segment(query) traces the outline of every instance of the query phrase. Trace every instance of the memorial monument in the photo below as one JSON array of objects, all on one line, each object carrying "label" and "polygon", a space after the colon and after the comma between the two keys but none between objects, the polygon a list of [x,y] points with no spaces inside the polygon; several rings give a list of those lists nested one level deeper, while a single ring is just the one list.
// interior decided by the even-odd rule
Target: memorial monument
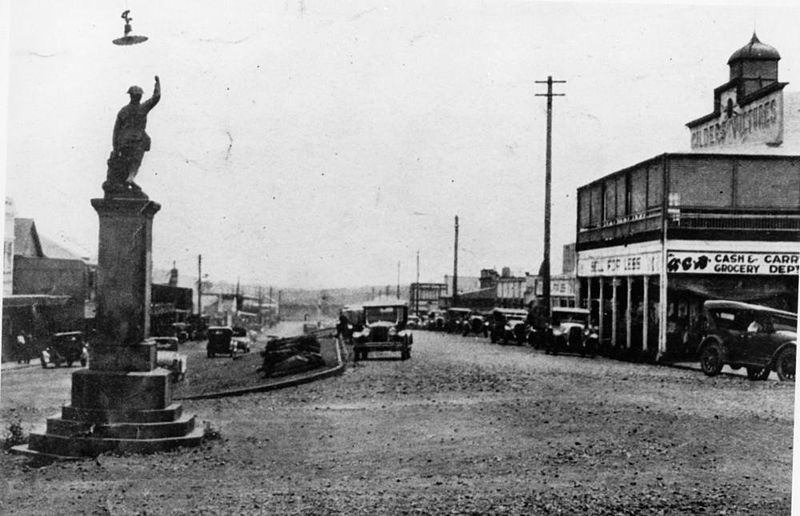
[{"label": "memorial monument", "polygon": [[90,343],[89,367],[72,373],[71,404],[63,407],[61,415],[48,418],[44,432],[31,432],[28,445],[17,447],[18,452],[64,457],[94,456],[107,452],[147,453],[200,444],[203,430],[195,427],[195,417],[182,414],[181,405],[172,402],[172,386],[169,371],[156,367],[156,347],[145,340],[149,333],[149,316],[152,263],[152,221],[161,206],[149,198],[134,181],[145,153],[150,149],[150,139],[145,130],[148,112],[161,100],[160,81],[156,75],[153,96],[141,103],[142,89],[137,86],[129,87],[130,103],[120,110],[114,128],[106,180],[103,184],[104,197],[90,200],[99,217],[99,241],[97,287],[96,335]]}]

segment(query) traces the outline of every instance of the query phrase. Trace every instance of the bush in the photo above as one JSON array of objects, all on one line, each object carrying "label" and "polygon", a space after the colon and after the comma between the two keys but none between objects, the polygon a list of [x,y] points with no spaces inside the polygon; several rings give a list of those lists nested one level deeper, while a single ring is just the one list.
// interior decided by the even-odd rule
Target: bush
[{"label": "bush", "polygon": [[4,450],[8,450],[17,445],[27,444],[28,438],[23,430],[21,420],[17,419],[18,420],[11,421],[8,425],[5,438],[3,445]]}]

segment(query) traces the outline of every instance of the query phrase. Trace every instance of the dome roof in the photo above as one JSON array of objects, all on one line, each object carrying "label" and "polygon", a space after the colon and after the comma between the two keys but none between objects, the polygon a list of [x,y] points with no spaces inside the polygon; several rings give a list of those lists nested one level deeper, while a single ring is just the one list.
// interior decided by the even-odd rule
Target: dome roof
[{"label": "dome roof", "polygon": [[754,33],[749,43],[732,54],[728,61],[728,65],[741,60],[779,60],[780,56],[777,50],[771,46],[760,42],[755,33]]}]

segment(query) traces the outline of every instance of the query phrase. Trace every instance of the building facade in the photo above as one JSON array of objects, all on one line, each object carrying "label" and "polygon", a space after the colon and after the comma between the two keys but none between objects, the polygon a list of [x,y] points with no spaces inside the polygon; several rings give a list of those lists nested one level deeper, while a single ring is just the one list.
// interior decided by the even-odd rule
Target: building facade
[{"label": "building facade", "polygon": [[578,189],[577,240],[577,275],[581,303],[591,308],[593,320],[599,325],[603,344],[614,350],[664,359],[693,356],[702,330],[701,306],[707,299],[726,299],[750,302],[796,312],[800,263],[800,154],[773,151],[784,143],[783,87],[777,80],[778,52],[754,39],[730,57],[731,80],[714,91],[715,112],[689,123],[692,152],[666,153],[604,177]]}]

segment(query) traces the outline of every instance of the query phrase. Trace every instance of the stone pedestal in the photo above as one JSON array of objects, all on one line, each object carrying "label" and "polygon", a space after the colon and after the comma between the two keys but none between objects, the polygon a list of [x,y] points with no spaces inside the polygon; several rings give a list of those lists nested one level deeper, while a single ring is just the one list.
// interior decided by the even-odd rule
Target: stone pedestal
[{"label": "stone pedestal", "polygon": [[152,219],[161,206],[145,197],[92,199],[92,204],[100,218],[97,288],[97,334],[90,344],[89,368],[77,371],[72,376],[71,404],[62,408],[61,415],[48,418],[44,431],[30,433],[30,444],[15,448],[18,452],[61,457],[93,456],[106,452],[147,453],[167,450],[178,446],[197,445],[202,442],[202,430],[195,427],[195,417],[183,415],[180,405],[173,403],[170,372],[156,367],[156,347],[143,341],[149,334],[149,315],[152,265]]}]

